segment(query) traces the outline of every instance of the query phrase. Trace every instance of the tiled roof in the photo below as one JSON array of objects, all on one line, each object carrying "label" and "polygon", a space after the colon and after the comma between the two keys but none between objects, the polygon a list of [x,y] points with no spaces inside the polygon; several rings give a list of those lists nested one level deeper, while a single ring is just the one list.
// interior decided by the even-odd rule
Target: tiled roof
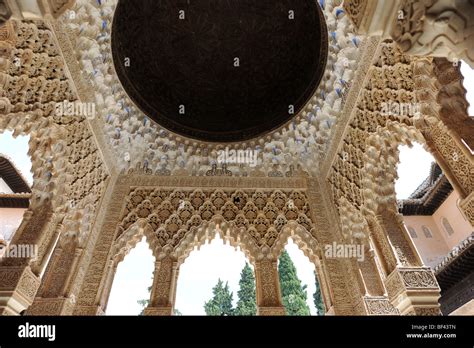
[{"label": "tiled roof", "polygon": [[441,287],[444,291],[456,284],[470,274],[474,269],[474,232],[450,251],[446,257],[434,268],[435,275]]},{"label": "tiled roof", "polygon": [[416,190],[410,195],[408,199],[402,200],[399,201],[399,212],[406,216],[421,215],[425,215],[429,216],[433,214],[451,193],[453,188],[437,163],[432,163],[430,174]]},{"label": "tiled roof", "polygon": [[27,208],[29,205],[29,200],[31,197],[31,189],[30,187],[22,175],[16,168],[10,159],[6,156],[0,154],[0,176],[14,193],[0,193],[0,207],[7,208]]}]

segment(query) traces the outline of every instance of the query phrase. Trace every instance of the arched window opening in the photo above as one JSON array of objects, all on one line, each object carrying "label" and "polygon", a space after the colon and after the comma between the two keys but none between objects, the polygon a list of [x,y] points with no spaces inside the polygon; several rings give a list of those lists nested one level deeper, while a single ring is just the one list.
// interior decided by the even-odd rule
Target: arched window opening
[{"label": "arched window opening", "polygon": [[425,225],[423,225],[422,228],[424,234],[426,238],[433,238],[431,230]]},{"label": "arched window opening", "polygon": [[409,235],[410,233],[411,238],[416,238],[418,237],[416,231],[413,227],[408,227]]},{"label": "arched window opening", "polygon": [[0,134],[0,257],[12,239],[16,231],[22,222],[24,213],[29,208],[29,200],[31,196],[31,188],[33,180],[31,170],[32,164],[31,159],[28,154],[29,148],[29,136],[20,136],[14,137],[12,132],[8,131]]},{"label": "arched window opening", "polygon": [[454,234],[454,231],[451,225],[446,217],[443,217],[441,221],[446,233],[450,236]]},{"label": "arched window opening", "polygon": [[397,169],[398,179],[395,184],[396,195],[398,200],[403,200],[413,198],[417,192],[423,189],[422,184],[424,184],[430,174],[432,167],[432,163],[436,161],[434,159],[419,143],[414,143],[412,147],[403,145],[399,147],[399,159],[400,161]]},{"label": "arched window opening", "polygon": [[318,279],[314,263],[309,260],[294,242],[291,237],[279,258],[278,268],[282,301],[288,315],[298,316],[311,315],[324,315],[325,310],[321,290],[321,285]]},{"label": "arched window opening", "polygon": [[202,246],[197,250],[193,250],[180,267],[177,286],[175,309],[175,314],[190,315],[222,315],[226,316],[237,315],[256,315],[255,277],[253,267],[241,250],[225,244],[221,236],[217,233],[215,238],[209,243]]},{"label": "arched window opening", "polygon": [[111,290],[106,311],[106,315],[141,315],[146,304],[142,301],[149,301],[154,269],[155,259],[144,237],[130,252],[123,261],[118,264]]},{"label": "arched window opening", "polygon": [[468,111],[469,116],[474,116],[474,69],[471,68],[466,62],[462,61],[460,69],[463,76],[464,77],[463,84],[467,92],[466,97],[466,98],[470,105]]}]

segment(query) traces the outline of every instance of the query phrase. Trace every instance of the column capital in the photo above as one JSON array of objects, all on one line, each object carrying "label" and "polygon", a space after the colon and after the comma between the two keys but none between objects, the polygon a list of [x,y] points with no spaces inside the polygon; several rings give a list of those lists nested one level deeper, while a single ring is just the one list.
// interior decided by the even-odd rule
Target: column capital
[{"label": "column capital", "polygon": [[75,302],[73,298],[68,298],[62,297],[60,298],[35,298],[34,303],[26,310],[26,315],[31,316],[53,316],[68,315],[72,315],[74,308]]},{"label": "column capital", "polygon": [[98,305],[94,305],[96,306],[75,306],[74,309],[74,315],[77,316],[96,316],[105,315],[104,310]]},{"label": "column capital", "polygon": [[19,266],[14,266],[10,267],[0,267],[0,314],[9,315],[17,315],[30,306],[40,285],[40,279],[31,270],[29,266],[25,267]]},{"label": "column capital", "polygon": [[438,301],[440,296],[440,289],[432,270],[426,267],[397,267],[385,280],[386,288],[392,305],[398,309],[402,315],[418,315],[415,313],[436,313],[436,315],[441,315],[440,308]]},{"label": "column capital", "polygon": [[171,316],[174,314],[174,310],[173,306],[161,306],[159,307],[148,307],[144,309],[144,315],[147,316]]}]

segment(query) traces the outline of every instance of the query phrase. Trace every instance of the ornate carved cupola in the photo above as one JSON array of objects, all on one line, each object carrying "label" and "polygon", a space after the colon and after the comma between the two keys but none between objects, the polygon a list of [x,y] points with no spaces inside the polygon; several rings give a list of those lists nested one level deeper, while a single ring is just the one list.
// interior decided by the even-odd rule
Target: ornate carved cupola
[{"label": "ornate carved cupola", "polygon": [[232,2],[224,1],[195,1],[189,2],[142,0],[134,1],[120,0],[115,10],[112,32],[112,50],[116,72],[127,94],[145,114],[167,129],[181,135],[204,141],[221,142],[232,142],[248,140],[263,135],[284,125],[294,118],[305,106],[317,89],[325,71],[328,52],[328,34],[322,10],[315,0],[291,1],[287,0],[265,1],[244,0]]}]

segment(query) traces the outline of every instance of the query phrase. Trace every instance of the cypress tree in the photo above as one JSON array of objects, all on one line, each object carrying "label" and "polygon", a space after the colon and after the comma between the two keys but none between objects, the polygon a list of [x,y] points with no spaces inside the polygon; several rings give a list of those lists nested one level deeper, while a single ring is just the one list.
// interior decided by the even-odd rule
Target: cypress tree
[{"label": "cypress tree", "polygon": [[256,306],[256,299],[255,278],[252,270],[247,261],[241,273],[241,277],[239,283],[239,290],[237,294],[238,300],[235,315],[246,316],[255,316],[257,311]]},{"label": "cypress tree", "polygon": [[281,289],[282,301],[288,315],[295,316],[301,316],[310,315],[310,309],[306,302],[307,298],[306,285],[301,286],[301,282],[297,275],[295,266],[287,251],[284,249],[279,259],[278,269]]},{"label": "cypress tree", "polygon": [[230,292],[227,281],[224,287],[222,280],[218,279],[217,285],[213,288],[213,298],[204,304],[204,308],[207,316],[230,316],[234,314],[234,311],[232,303],[233,294]]},{"label": "cypress tree", "polygon": [[317,315],[320,316],[324,315],[325,313],[325,308],[323,303],[320,287],[320,285],[315,271],[315,285],[316,287],[314,295],[313,293],[313,298],[315,306],[315,307],[317,310]]}]

